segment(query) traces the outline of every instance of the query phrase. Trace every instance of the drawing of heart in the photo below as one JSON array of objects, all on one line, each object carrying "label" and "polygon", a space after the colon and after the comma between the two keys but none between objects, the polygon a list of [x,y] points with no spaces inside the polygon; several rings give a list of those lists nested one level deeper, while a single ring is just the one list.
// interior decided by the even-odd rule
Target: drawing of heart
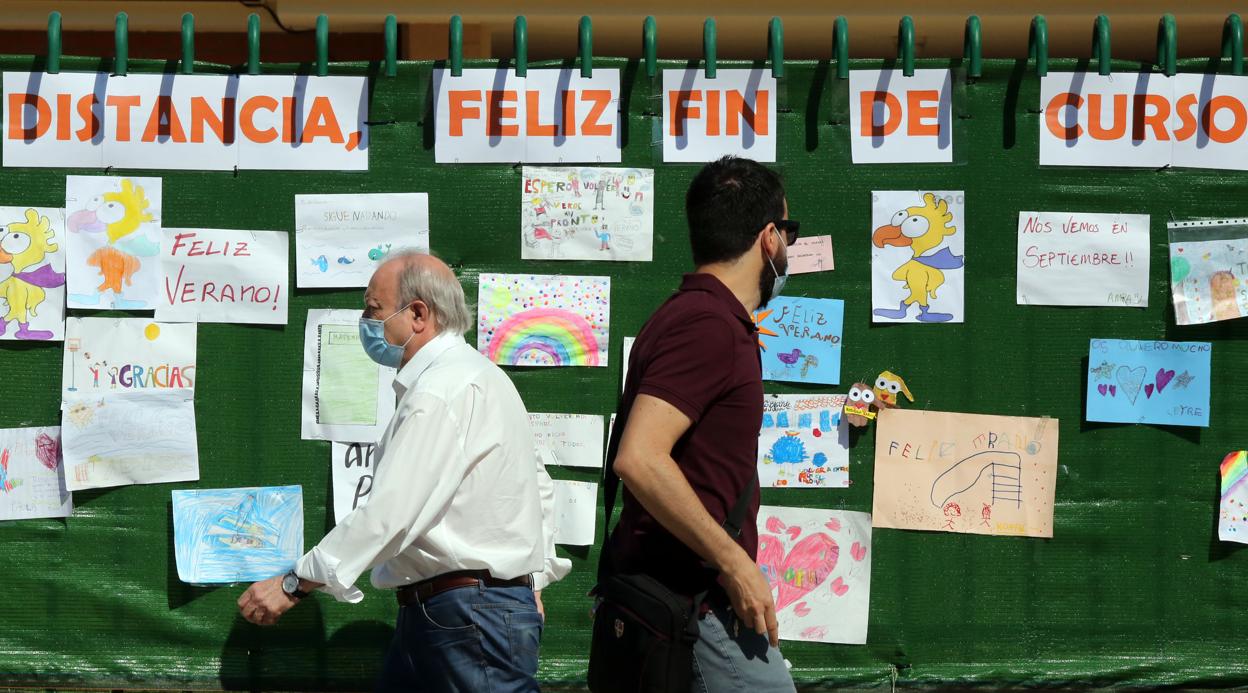
[{"label": "drawing of heart", "polygon": [[1106,384],[1101,384],[1097,386],[1097,391],[1103,396],[1107,395],[1108,387]]},{"label": "drawing of heart", "polygon": [[1117,386],[1113,384],[1109,385],[1110,396],[1116,396]]},{"label": "drawing of heart", "polygon": [[784,532],[786,525],[778,518],[773,516],[766,519],[765,526],[767,531],[775,534],[779,534]]},{"label": "drawing of heart", "polygon": [[791,540],[795,540],[803,531],[801,527],[797,526],[790,526],[786,531],[789,536]]},{"label": "drawing of heart", "polygon": [[783,543],[779,536],[763,534],[759,539],[757,562],[772,587],[777,588],[776,611],[780,611],[797,601],[824,583],[834,570],[839,556],[839,545],[826,534],[816,533],[803,538],[785,555]]},{"label": "drawing of heart", "polygon": [[1142,387],[1144,378],[1146,374],[1146,369],[1143,365],[1132,369],[1126,366],[1121,366],[1116,373],[1116,377],[1118,384],[1132,404],[1134,405]]},{"label": "drawing of heart", "polygon": [[840,531],[841,527],[839,520],[834,519],[830,519],[824,526],[833,531]]},{"label": "drawing of heart", "polygon": [[1154,388],[1153,384],[1149,383],[1144,385],[1144,390],[1147,398],[1151,398]]},{"label": "drawing of heart", "polygon": [[842,578],[838,577],[831,583],[831,590],[838,596],[842,596],[849,590],[849,586],[843,583]]},{"label": "drawing of heart", "polygon": [[1175,371],[1162,368],[1160,368],[1155,375],[1156,390],[1159,394],[1163,390],[1175,376]]},{"label": "drawing of heart", "polygon": [[854,542],[851,547],[851,555],[855,561],[862,561],[866,557],[867,551],[866,547],[862,546],[862,544],[858,542]]},{"label": "drawing of heart", "polygon": [[797,616],[802,617],[809,615],[811,611],[805,602],[798,602],[794,607],[794,612]]}]

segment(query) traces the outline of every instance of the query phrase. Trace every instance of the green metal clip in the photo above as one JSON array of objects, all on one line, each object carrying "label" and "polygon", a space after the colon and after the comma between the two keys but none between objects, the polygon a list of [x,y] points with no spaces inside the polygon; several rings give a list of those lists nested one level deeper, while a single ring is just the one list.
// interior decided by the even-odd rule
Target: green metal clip
[{"label": "green metal clip", "polygon": [[116,15],[115,22],[115,57],[113,74],[123,76],[127,75],[128,65],[128,15],[124,12],[120,12]]},{"label": "green metal clip", "polygon": [[582,16],[579,23],[578,38],[578,51],[580,56],[581,68],[580,73],[582,78],[591,78],[593,61],[592,52],[592,24],[589,16]]},{"label": "green metal clip", "polygon": [[328,76],[328,51],[329,29],[329,20],[327,14],[319,14],[316,20],[315,29],[316,71],[317,76]]},{"label": "green metal clip", "polygon": [[397,19],[395,15],[390,14],[385,17],[383,32],[384,40],[384,72],[387,77],[393,77],[397,76],[397,48],[398,38]]},{"label": "green metal clip", "polygon": [[1168,13],[1163,15],[1159,22],[1157,38],[1157,63],[1167,77],[1172,77],[1176,74],[1177,52],[1177,29],[1174,15]]},{"label": "green metal clip", "polygon": [[1107,15],[1101,14],[1095,19],[1092,50],[1093,56],[1099,63],[1099,74],[1103,76],[1111,75],[1111,54],[1110,31],[1110,21]]},{"label": "green metal clip", "polygon": [[463,25],[462,18],[458,15],[453,15],[450,20],[449,31],[449,43],[448,56],[451,68],[451,75],[454,77],[462,76],[463,62]]},{"label": "green metal clip", "polygon": [[1047,21],[1043,15],[1036,14],[1032,19],[1029,32],[1028,59],[1035,59],[1037,76],[1043,77],[1047,75],[1048,44]]},{"label": "green metal clip", "polygon": [[62,51],[62,14],[58,11],[53,11],[49,14],[47,31],[48,43],[48,49],[45,70],[48,74],[57,74],[60,70],[60,66]]},{"label": "green metal clip", "polygon": [[914,73],[914,23],[911,16],[907,15],[902,17],[899,24],[898,41],[898,57],[902,63],[904,76],[911,77]]},{"label": "green metal clip", "polygon": [[708,79],[714,79],[716,75],[717,37],[716,23],[714,18],[707,18],[704,23],[703,41],[704,63],[704,76]]},{"label": "green metal clip", "polygon": [[643,23],[643,53],[647,77],[653,79],[657,73],[657,20],[652,16],[647,16]]},{"label": "green metal clip", "polygon": [[513,38],[515,58],[515,73],[517,77],[525,77],[527,74],[527,18],[522,15],[515,17],[513,31]]},{"label": "green metal clip", "polygon": [[192,13],[188,12],[182,15],[181,36],[182,57],[180,70],[182,74],[188,75],[193,74],[194,52],[194,17]]},{"label": "green metal clip", "polygon": [[1239,14],[1232,13],[1226,18],[1223,29],[1221,58],[1231,58],[1232,75],[1243,75],[1243,25]]},{"label": "green metal clip", "polygon": [[773,16],[769,22],[768,39],[768,50],[769,58],[772,64],[772,78],[782,78],[784,74],[783,26],[781,19],[777,16]]},{"label": "green metal clip", "polygon": [[247,33],[248,47],[247,73],[250,75],[260,75],[260,50],[261,24],[259,15],[255,13],[251,13],[248,18],[248,29]]},{"label": "green metal clip", "polygon": [[976,15],[971,15],[967,18],[964,34],[964,59],[967,63],[967,78],[978,78],[982,76],[982,43],[980,18]]},{"label": "green metal clip", "polygon": [[838,16],[835,21],[834,26],[832,51],[837,64],[837,78],[842,79],[847,79],[849,75],[849,46],[847,20],[844,16]]}]

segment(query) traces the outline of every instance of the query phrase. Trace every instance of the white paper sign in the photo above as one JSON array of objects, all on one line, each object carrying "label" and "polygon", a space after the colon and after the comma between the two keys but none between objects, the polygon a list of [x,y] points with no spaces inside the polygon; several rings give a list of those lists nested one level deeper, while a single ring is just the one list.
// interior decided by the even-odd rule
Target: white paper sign
[{"label": "white paper sign", "polygon": [[299,288],[346,287],[365,287],[377,267],[390,253],[402,250],[429,252],[428,193],[381,193],[377,194],[313,194],[295,196],[295,230],[296,284]]},{"label": "white paper sign", "polygon": [[246,169],[291,170],[368,170],[368,113],[367,78],[346,76],[158,75],[60,74],[5,72],[4,77],[5,114],[3,166],[221,170]]},{"label": "white paper sign", "polygon": [[830,235],[809,237],[801,237],[791,246],[787,248],[789,266],[786,272],[790,275],[834,270],[834,261],[832,239]]},{"label": "white paper sign", "polygon": [[632,347],[635,341],[636,337],[624,337],[622,347],[623,352],[622,359],[621,393],[627,382],[627,377]]},{"label": "white paper sign", "polygon": [[91,394],[67,395],[62,402],[62,430],[66,484],[70,491],[126,485],[198,480],[199,476],[195,412],[192,392],[185,390],[140,390],[114,394]]},{"label": "white paper sign", "polygon": [[555,543],[564,545],[585,546],[593,544],[596,539],[597,483],[560,480],[553,480],[555,496]]},{"label": "white paper sign", "polygon": [[554,458],[554,463],[562,466],[600,468],[604,458],[604,418],[600,415],[543,413],[529,413],[530,424],[536,444],[550,450]]},{"label": "white paper sign", "polygon": [[952,162],[952,75],[949,69],[917,69],[911,77],[905,77],[901,70],[850,70],[850,129],[852,161],[858,163]]},{"label": "white paper sign", "polygon": [[527,167],[523,169],[521,192],[521,258],[528,259],[650,261],[652,256],[654,177],[652,169],[569,167]]},{"label": "white paper sign", "polygon": [[162,275],[160,253],[162,240],[161,223],[162,180],[158,178],[66,175],[66,267],[68,308],[153,311],[159,300]]},{"label": "white paper sign", "polygon": [[360,343],[358,322],[360,314],[357,310],[309,309],[305,332],[302,399],[301,439],[373,443],[379,439],[393,416],[396,404],[393,381],[397,371],[374,363],[364,351]]},{"label": "white paper sign", "polygon": [[1021,305],[1108,306],[1146,307],[1148,303],[1149,259],[1149,215],[1022,211],[1018,220],[1017,303]]},{"label": "white paper sign", "polygon": [[375,445],[368,443],[349,443],[331,442],[331,472],[333,488],[333,501],[335,523],[339,523],[352,511],[364,505],[370,497],[375,470],[374,459]]},{"label": "white paper sign", "polygon": [[193,323],[160,323],[147,318],[71,318],[66,320],[66,335],[63,356],[62,399],[87,394],[111,395],[130,392],[159,391],[194,391],[196,378],[196,347],[197,325]]},{"label": "white paper sign", "polygon": [[621,136],[619,122],[620,71],[616,69],[595,69],[592,78],[582,78],[576,70],[529,70],[526,77],[517,77],[513,68],[499,69],[464,69],[460,77],[452,77],[449,70],[433,70],[433,90],[435,126],[435,161],[441,163],[518,162],[547,163],[612,163],[621,161]]},{"label": "white paper sign", "polygon": [[72,497],[66,486],[60,448],[60,427],[30,427],[26,428],[0,429],[0,520],[39,518],[68,517],[72,511]]},{"label": "white paper sign", "polygon": [[663,96],[663,161],[668,162],[708,162],[730,154],[749,158],[762,162],[776,162],[777,124],[776,116],[777,84],[769,69],[719,69],[714,79],[707,79],[702,68],[682,70],[664,70],[662,74]]},{"label": "white paper sign", "polygon": [[163,290],[155,311],[158,320],[175,322],[200,322],[286,324],[288,295],[288,241],[287,232],[165,228],[162,247]]},{"label": "white paper sign", "polygon": [[1173,165],[1184,167],[1241,170],[1248,170],[1248,107],[1248,76],[1197,74],[1177,74],[1174,79],[1174,113],[1171,119],[1173,143]]},{"label": "white paper sign", "polygon": [[961,323],[964,318],[965,194],[961,191],[876,191],[872,193],[871,255],[872,259],[872,322]]},{"label": "white paper sign", "polygon": [[1041,81],[1041,104],[1043,113],[1039,119],[1039,161],[1040,165],[1161,167],[1172,163],[1172,139],[1168,131],[1174,87],[1173,79],[1154,73],[1118,73],[1104,76],[1088,72],[1068,73],[1049,72]]}]

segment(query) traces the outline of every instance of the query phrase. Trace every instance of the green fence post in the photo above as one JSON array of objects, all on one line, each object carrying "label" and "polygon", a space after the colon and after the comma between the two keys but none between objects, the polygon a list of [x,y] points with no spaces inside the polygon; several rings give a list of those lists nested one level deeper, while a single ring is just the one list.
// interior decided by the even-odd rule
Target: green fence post
[{"label": "green fence post", "polygon": [[463,27],[462,18],[458,15],[453,15],[450,20],[449,29],[449,38],[448,59],[450,63],[452,77],[458,77],[462,75],[463,63]]},{"label": "green fence post", "polygon": [[653,79],[657,73],[657,20],[652,16],[647,16],[643,23],[643,53],[645,64],[646,73],[649,78]]},{"label": "green fence post", "polygon": [[1223,30],[1221,58],[1230,58],[1232,62],[1232,75],[1243,75],[1243,26],[1239,14],[1231,13],[1225,21]]},{"label": "green fence post", "polygon": [[578,34],[578,51],[580,56],[581,68],[580,67],[581,78],[592,78],[592,24],[589,16],[582,16],[579,23]]},{"label": "green fence post", "polygon": [[116,15],[115,22],[115,61],[113,73],[120,76],[126,76],[128,68],[128,15],[124,12],[120,12]]},{"label": "green fence post", "polygon": [[979,78],[982,74],[982,57],[981,24],[980,18],[976,15],[971,15],[967,18],[964,34],[964,59],[967,63],[967,78]]},{"label": "green fence post", "polygon": [[194,52],[194,17],[192,13],[188,12],[182,15],[181,36],[182,57],[180,69],[181,73],[186,75],[193,74]]},{"label": "green fence post", "polygon": [[898,56],[902,63],[904,77],[911,77],[914,73],[914,23],[911,16],[907,15],[902,17],[899,24],[898,41]]},{"label": "green fence post", "polygon": [[48,45],[45,72],[49,74],[59,74],[62,51],[62,14],[58,11],[53,11],[49,13],[47,33]]},{"label": "green fence post", "polygon": [[248,32],[247,30],[248,45],[247,73],[250,75],[260,75],[260,44],[261,32],[259,15],[255,13],[251,13],[248,18]]},{"label": "green fence post", "polygon": [[1099,64],[1099,74],[1104,76],[1111,75],[1111,54],[1110,31],[1110,21],[1107,15],[1101,14],[1095,19],[1093,38],[1093,58],[1097,59]]},{"label": "green fence post", "polygon": [[768,50],[769,58],[772,64],[772,76],[777,79],[784,77],[783,31],[782,20],[777,16],[773,16],[769,22],[768,39]]},{"label": "green fence post", "polygon": [[515,17],[513,29],[513,40],[515,59],[515,73],[517,77],[525,77],[527,74],[527,20],[525,16],[521,15]]},{"label": "green fence post", "polygon": [[849,71],[849,46],[847,22],[845,16],[838,16],[834,22],[833,45],[833,55],[837,65],[836,70],[838,79],[847,79]]},{"label": "green fence post", "polygon": [[383,28],[384,44],[384,74],[388,77],[393,77],[397,76],[397,46],[398,38],[397,19],[394,14],[390,14],[385,17]]},{"label": "green fence post", "polygon": [[327,14],[319,14],[316,20],[315,31],[316,71],[317,76],[328,76],[328,50],[329,28],[329,20]]},{"label": "green fence post", "polygon": [[1157,63],[1167,77],[1172,77],[1176,74],[1177,52],[1177,29],[1174,15],[1168,13],[1163,15],[1159,22],[1157,38]]},{"label": "green fence post", "polygon": [[1048,42],[1047,31],[1047,22],[1044,16],[1037,14],[1032,18],[1029,33],[1028,59],[1035,59],[1037,76],[1043,77],[1047,75]]},{"label": "green fence post", "polygon": [[704,77],[708,79],[714,79],[716,76],[717,34],[716,24],[714,18],[708,18],[704,21],[703,44]]}]

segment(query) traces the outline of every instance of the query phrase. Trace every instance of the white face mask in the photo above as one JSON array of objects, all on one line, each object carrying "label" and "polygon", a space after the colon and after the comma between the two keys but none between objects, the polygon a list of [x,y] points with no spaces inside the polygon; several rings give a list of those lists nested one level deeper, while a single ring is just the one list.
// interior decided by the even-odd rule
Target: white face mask
[{"label": "white face mask", "polygon": [[382,320],[365,318],[361,317],[359,321],[359,334],[362,346],[370,358],[375,362],[383,366],[397,368],[401,365],[406,346],[414,336],[414,332],[402,345],[394,345],[389,343],[384,334],[384,323],[390,319],[406,310],[412,304],[410,303]]},{"label": "white face mask", "polygon": [[[782,274],[777,271],[770,255],[765,255],[773,273],[775,275],[771,292],[761,303],[764,307],[770,299],[780,295],[787,280],[787,266],[786,273]],[[773,227],[773,231],[778,235],[782,244],[786,243],[784,237],[780,235],[779,230]]]}]

